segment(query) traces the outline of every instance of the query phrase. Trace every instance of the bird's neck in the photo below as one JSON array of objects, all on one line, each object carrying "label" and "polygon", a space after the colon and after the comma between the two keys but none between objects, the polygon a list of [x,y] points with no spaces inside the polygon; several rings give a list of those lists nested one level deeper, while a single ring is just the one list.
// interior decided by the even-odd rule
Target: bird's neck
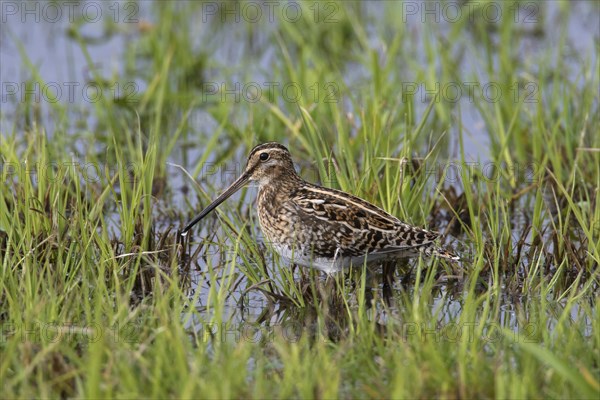
[{"label": "bird's neck", "polygon": [[268,179],[260,183],[259,188],[259,196],[265,201],[269,201],[274,199],[279,196],[284,196],[293,192],[303,185],[304,181],[294,170],[290,171],[289,169],[281,169],[273,172]]}]

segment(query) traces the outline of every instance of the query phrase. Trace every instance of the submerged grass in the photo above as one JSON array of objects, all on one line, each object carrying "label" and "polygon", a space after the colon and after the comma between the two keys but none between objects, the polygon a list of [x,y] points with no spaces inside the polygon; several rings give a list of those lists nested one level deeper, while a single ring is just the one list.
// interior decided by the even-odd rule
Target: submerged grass
[{"label": "submerged grass", "polygon": [[[15,105],[13,131],[2,133],[2,181],[0,201],[0,397],[259,397],[375,398],[454,397],[597,397],[600,390],[599,280],[600,242],[600,147],[597,88],[599,83],[598,55],[569,54],[566,26],[577,11],[562,6],[558,46],[526,54],[523,46],[551,34],[542,16],[551,11],[540,5],[540,21],[530,28],[507,17],[493,23],[476,18],[449,24],[394,25],[402,4],[349,2],[303,3],[302,20],[264,24],[210,21],[211,40],[198,40],[192,16],[202,16],[202,3],[159,2],[149,6],[153,22],[127,41],[128,56],[120,80],[145,82],[135,104],[106,98],[90,109],[96,123],[69,125],[69,104],[51,104],[52,120],[41,119],[34,100]],[[464,257],[460,265],[421,259],[328,277],[284,264],[260,239],[257,218],[249,204],[254,195],[252,188],[229,200],[186,240],[177,237],[177,229],[240,172],[248,149],[265,140],[286,142],[306,179],[348,191],[381,206],[406,221],[448,234],[445,243]],[[423,98],[406,84],[423,83],[429,87],[454,82],[494,82],[512,96],[499,102],[476,96],[472,103],[454,102],[445,91]],[[304,94],[296,102],[280,89],[255,101],[239,101],[223,95],[222,83],[263,81],[296,84]],[[70,31],[98,81],[91,46],[75,25]],[[223,48],[242,37],[239,52],[244,65],[223,62]],[[485,156],[473,160],[474,139],[489,143]],[[199,188],[180,176],[186,173],[169,165],[182,165],[201,182]],[[34,63],[24,59],[32,80],[43,80]],[[260,54],[275,53],[268,64],[260,64]],[[323,23],[332,11],[335,23]],[[467,63],[478,63],[463,75]]]}]

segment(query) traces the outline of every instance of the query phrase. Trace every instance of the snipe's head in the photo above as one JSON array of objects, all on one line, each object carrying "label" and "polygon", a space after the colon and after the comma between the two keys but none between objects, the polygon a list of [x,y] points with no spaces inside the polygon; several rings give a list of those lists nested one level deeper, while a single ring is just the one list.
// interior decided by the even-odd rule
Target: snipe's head
[{"label": "snipe's head", "polygon": [[275,142],[270,142],[255,146],[249,154],[244,174],[248,174],[248,180],[257,182],[260,186],[278,181],[285,175],[296,176],[292,159],[288,149],[284,146]]},{"label": "snipe's head", "polygon": [[292,180],[299,179],[294,169],[293,163],[290,153],[286,147],[276,142],[262,143],[253,148],[249,155],[245,169],[241,176],[210,204],[193,220],[186,225],[181,234],[186,235],[189,230],[198,222],[225,200],[250,181],[256,182],[261,186],[292,179]]}]

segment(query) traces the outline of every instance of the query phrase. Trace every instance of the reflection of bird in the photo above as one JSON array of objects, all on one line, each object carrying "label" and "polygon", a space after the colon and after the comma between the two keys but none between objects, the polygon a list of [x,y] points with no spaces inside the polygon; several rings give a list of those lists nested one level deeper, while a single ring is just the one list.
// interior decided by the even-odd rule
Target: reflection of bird
[{"label": "reflection of bird", "polygon": [[258,182],[258,217],[264,235],[279,254],[302,266],[312,266],[330,273],[351,265],[359,266],[366,262],[391,260],[423,254],[427,256],[435,255],[452,260],[459,260],[459,257],[436,246],[438,234],[408,225],[381,209],[359,198],[338,190],[321,187],[304,181],[296,172],[288,149],[280,144],[272,142],[258,145],[250,152],[245,170],[240,177],[183,229],[182,235],[186,235],[194,225],[249,181]]}]

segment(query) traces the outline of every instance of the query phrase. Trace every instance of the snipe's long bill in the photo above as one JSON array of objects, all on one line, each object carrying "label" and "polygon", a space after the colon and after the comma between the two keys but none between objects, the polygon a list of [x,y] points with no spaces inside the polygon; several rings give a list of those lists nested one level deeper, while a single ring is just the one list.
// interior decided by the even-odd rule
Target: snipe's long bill
[{"label": "snipe's long bill", "polygon": [[439,234],[409,225],[366,201],[341,191],[318,186],[304,181],[295,171],[291,156],[287,148],[278,143],[271,142],[256,146],[249,154],[247,164],[241,176],[183,229],[182,235],[186,235],[192,227],[225,200],[250,181],[258,183],[258,217],[264,236],[280,255],[300,265],[317,268],[329,272],[339,271],[351,265],[360,266],[365,262],[382,261],[422,255],[436,256],[459,261],[459,257],[437,246],[435,242]]}]

